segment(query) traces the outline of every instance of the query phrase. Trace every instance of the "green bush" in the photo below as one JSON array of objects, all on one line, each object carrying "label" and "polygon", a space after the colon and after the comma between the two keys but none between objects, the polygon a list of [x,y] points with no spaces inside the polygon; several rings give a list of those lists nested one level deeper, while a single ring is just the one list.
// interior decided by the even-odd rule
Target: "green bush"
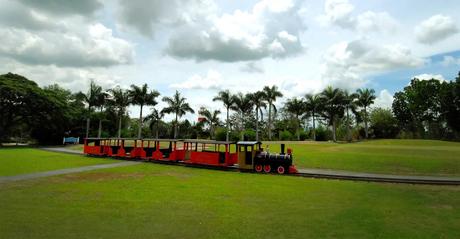
[{"label": "green bush", "polygon": [[248,130],[243,131],[244,140],[253,141],[257,140],[256,139],[256,132],[253,130],[250,129]]},{"label": "green bush", "polygon": [[327,128],[323,126],[320,126],[316,128],[316,140],[319,141],[327,141],[331,139],[332,138],[332,134]]},{"label": "green bush", "polygon": [[285,130],[281,132],[280,133],[280,137],[279,135],[280,140],[285,141],[289,140],[293,140],[294,137],[292,133],[286,130]]},{"label": "green bush", "polygon": [[[226,129],[224,128],[217,128],[215,132],[215,139],[218,141],[225,141],[226,139]],[[232,131],[230,131],[229,138],[230,141],[238,141],[240,139],[240,135],[236,132]]]},{"label": "green bush", "polygon": [[300,131],[300,140],[303,141],[309,139],[309,134],[308,133],[304,131]]}]

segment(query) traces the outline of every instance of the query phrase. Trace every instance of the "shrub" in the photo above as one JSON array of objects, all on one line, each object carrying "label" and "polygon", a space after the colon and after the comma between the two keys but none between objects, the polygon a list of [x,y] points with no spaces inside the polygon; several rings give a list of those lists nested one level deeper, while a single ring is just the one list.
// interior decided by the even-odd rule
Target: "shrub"
[{"label": "shrub", "polygon": [[286,130],[285,130],[281,132],[280,133],[280,137],[279,135],[280,140],[285,141],[294,139],[293,138],[293,134],[290,132]]}]

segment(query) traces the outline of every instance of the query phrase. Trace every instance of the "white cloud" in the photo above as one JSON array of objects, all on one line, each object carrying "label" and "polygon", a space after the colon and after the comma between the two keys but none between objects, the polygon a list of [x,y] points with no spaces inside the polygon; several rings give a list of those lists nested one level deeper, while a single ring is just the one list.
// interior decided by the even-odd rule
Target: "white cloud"
[{"label": "white cloud", "polygon": [[440,15],[435,15],[423,21],[415,28],[415,32],[417,40],[421,43],[426,44],[433,44],[443,40],[459,32],[459,30],[454,20],[449,16],[442,15],[438,14]]},{"label": "white cloud", "polygon": [[256,62],[249,62],[245,64],[243,65],[245,66],[240,67],[240,70],[244,72],[251,73],[264,73],[264,69],[262,65]]},{"label": "white cloud", "polygon": [[206,76],[201,76],[197,74],[194,75],[185,81],[180,83],[171,84],[170,86],[171,88],[184,89],[221,89],[223,82],[223,80],[221,74],[217,71],[213,70],[209,70]]},{"label": "white cloud", "polygon": [[[177,30],[170,39],[166,52],[171,55],[177,57],[194,59],[198,61],[209,60],[216,60],[226,62],[248,61],[261,59],[266,57],[277,58],[283,58],[297,55],[303,52],[304,48],[299,40],[299,35],[305,28],[304,24],[299,12],[301,8],[301,4],[299,1],[261,0],[249,11],[236,10],[231,14],[224,14],[220,16],[213,15],[201,22],[191,23],[184,26]],[[184,39],[187,39],[187,44],[184,44]]]},{"label": "white cloud", "polygon": [[460,58],[456,58],[452,56],[445,56],[444,55],[443,60],[441,63],[442,65],[447,67],[453,65],[460,65]]},{"label": "white cloud", "polygon": [[96,0],[86,0],[70,1],[48,0],[42,0],[38,1],[34,0],[18,0],[23,4],[28,7],[51,14],[56,15],[83,15],[88,16],[93,14],[99,9],[103,7],[103,5],[100,1]]},{"label": "white cloud", "polygon": [[355,8],[348,0],[326,0],[324,7],[324,14],[317,17],[317,20],[323,25],[334,25],[346,29],[355,30],[359,32],[366,33],[373,31],[376,31],[390,33],[395,31],[398,25],[396,20],[386,12],[379,12],[367,11],[356,16],[352,14]]},{"label": "white cloud", "polygon": [[392,70],[400,68],[421,66],[424,62],[424,60],[413,55],[409,49],[399,44],[389,45],[375,45],[363,40],[357,40],[349,42],[343,42],[333,45],[329,48],[324,56],[324,63],[322,66],[322,79],[334,86],[349,89],[354,89],[360,87],[366,83],[364,77],[369,74]]},{"label": "white cloud", "polygon": [[164,27],[177,26],[203,20],[215,11],[217,7],[213,0],[170,0],[166,1],[162,0],[133,0],[129,1],[119,0],[118,11],[118,19],[122,29],[128,29],[133,28],[139,33],[150,38],[154,33],[154,32]]},{"label": "white cloud", "polygon": [[0,56],[12,58],[22,63],[36,65],[50,65],[79,67],[92,66],[108,66],[120,64],[127,64],[132,62],[134,55],[134,48],[132,44],[125,40],[113,36],[112,30],[98,23],[83,27],[81,31],[78,29],[68,29],[64,32],[58,31],[54,32],[46,31],[33,32],[22,29],[12,28],[4,28],[0,29],[0,35],[2,39],[2,45],[0,45]]},{"label": "white cloud", "polygon": [[388,90],[384,89],[385,90],[381,90],[379,94],[375,99],[373,107],[387,108],[391,108],[392,107],[393,99],[393,95],[388,92]]},{"label": "white cloud", "polygon": [[441,81],[445,81],[445,78],[440,74],[418,74],[420,75],[416,75],[412,77],[412,79],[416,78],[420,80],[428,80],[435,79]]}]

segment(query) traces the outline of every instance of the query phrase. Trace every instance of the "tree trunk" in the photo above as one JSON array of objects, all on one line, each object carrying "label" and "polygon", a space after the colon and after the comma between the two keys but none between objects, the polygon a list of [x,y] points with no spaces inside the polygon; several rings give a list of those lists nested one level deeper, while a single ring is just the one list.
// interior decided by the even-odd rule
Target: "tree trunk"
[{"label": "tree trunk", "polygon": [[312,116],[313,122],[313,140],[316,141],[316,135],[315,120],[315,114],[313,111],[313,118]]},{"label": "tree trunk", "polygon": [[351,134],[350,121],[349,114],[349,110],[347,107],[346,111],[347,123],[346,121],[347,127],[347,139],[350,143],[352,141]]},{"label": "tree trunk", "polygon": [[156,124],[157,125],[156,130],[156,139],[158,139],[159,135],[159,119]]},{"label": "tree trunk", "polygon": [[227,120],[226,118],[227,124],[226,137],[226,141],[229,141],[229,129],[230,131],[229,126],[229,107],[227,107],[227,118],[226,116]]},{"label": "tree trunk", "polygon": [[271,109],[272,105],[270,101],[269,104],[269,108],[268,123],[268,133],[269,139],[271,142],[272,137],[271,130]]},{"label": "tree trunk", "polygon": [[368,124],[367,119],[368,121],[367,116],[367,109],[365,105],[364,110],[364,115],[365,131],[365,138],[368,139]]},{"label": "tree trunk", "polygon": [[122,120],[122,114],[120,114],[119,118],[118,133],[118,138],[121,138],[121,134]]},{"label": "tree trunk", "polygon": [[256,107],[256,141],[259,141],[259,129],[258,125],[259,121],[259,109],[260,108]]},{"label": "tree trunk", "polygon": [[178,117],[177,112],[175,116],[175,120],[174,135],[174,139],[178,138],[177,137],[178,122]]},{"label": "tree trunk", "polygon": [[142,120],[142,115],[143,105],[140,105],[140,113],[139,122],[138,137],[139,139],[142,138],[142,127],[143,123]]},{"label": "tree trunk", "polygon": [[297,123],[297,140],[300,141],[300,118],[299,120],[297,116],[296,115]]},{"label": "tree trunk", "polygon": [[[102,120],[103,119],[99,118],[99,123],[98,134],[98,138],[101,138],[102,124]],[[99,117],[102,117],[102,112],[103,108],[101,106],[100,113]]]},{"label": "tree trunk", "polygon": [[88,116],[86,123],[86,138],[90,137],[89,136],[89,131],[90,123],[90,119]]},{"label": "tree trunk", "polygon": [[332,119],[332,125],[333,137],[333,141],[336,142],[337,142],[336,137],[336,121],[334,116]]}]

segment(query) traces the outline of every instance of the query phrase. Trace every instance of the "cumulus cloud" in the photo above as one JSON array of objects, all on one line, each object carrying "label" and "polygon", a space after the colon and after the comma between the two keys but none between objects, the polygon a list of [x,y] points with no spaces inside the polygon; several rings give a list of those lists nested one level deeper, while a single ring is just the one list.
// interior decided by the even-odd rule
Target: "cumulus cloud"
[{"label": "cumulus cloud", "polygon": [[390,108],[392,107],[393,99],[393,95],[389,93],[389,91],[385,89],[384,89],[380,91],[379,95],[375,99],[373,107]]},{"label": "cumulus cloud", "polygon": [[76,31],[58,32],[33,32],[15,28],[4,28],[0,29],[0,35],[2,38],[2,45],[0,45],[0,56],[11,58],[26,64],[39,65],[50,65],[79,67],[92,66],[107,66],[131,63],[134,55],[133,45],[122,39],[114,37],[111,30],[99,23],[87,26],[80,32]]},{"label": "cumulus cloud", "polygon": [[197,74],[194,75],[185,81],[180,83],[171,84],[170,86],[171,88],[184,89],[221,89],[223,82],[223,80],[221,74],[217,71],[213,70],[209,70],[206,76],[201,76]]},{"label": "cumulus cloud", "polygon": [[2,4],[2,8],[0,8],[0,24],[4,27],[11,27],[32,30],[36,31],[45,30],[49,30],[53,31],[58,30],[62,30],[64,26],[59,22],[52,19],[45,15],[30,8],[25,7],[18,2],[11,1],[1,2],[0,0],[0,4]]},{"label": "cumulus cloud", "polygon": [[210,60],[214,60],[226,62],[249,61],[261,59],[266,57],[277,58],[283,58],[296,55],[302,53],[304,49],[298,35],[305,29],[304,24],[300,15],[301,5],[300,1],[268,0],[261,0],[249,11],[245,11],[237,10],[231,14],[224,14],[220,16],[212,15],[202,21],[196,22],[192,22],[178,29],[170,38],[166,53],[174,57],[194,59],[198,61]]},{"label": "cumulus cloud", "polygon": [[444,79],[443,75],[439,74],[418,74],[420,75],[413,76],[412,79],[416,78],[420,80],[428,80],[435,79],[441,81],[445,81],[445,77]]},{"label": "cumulus cloud", "polygon": [[453,65],[460,65],[460,58],[456,58],[452,56],[445,56],[444,55],[443,60],[441,63],[442,65],[447,67]]},{"label": "cumulus cloud", "polygon": [[353,13],[355,7],[347,0],[326,0],[324,7],[324,14],[317,18],[320,23],[324,25],[333,25],[338,26],[345,29],[356,30],[363,33],[374,31],[387,32],[391,32],[395,31],[398,25],[397,21],[386,12],[379,12],[367,11],[356,16]]},{"label": "cumulus cloud", "polygon": [[144,36],[151,37],[157,29],[166,26],[171,26],[184,24],[197,21],[201,21],[214,11],[216,7],[215,3],[211,0],[171,0],[167,1],[161,0],[134,0],[128,1],[120,0],[119,2],[118,17],[123,28],[132,28]]},{"label": "cumulus cloud", "polygon": [[324,56],[324,63],[322,66],[322,78],[327,82],[337,87],[341,87],[349,89],[353,89],[362,86],[365,82],[363,77],[368,74],[407,67],[415,67],[423,64],[424,60],[413,55],[409,49],[399,44],[391,45],[375,45],[363,40],[356,40],[349,42],[343,42],[333,45],[329,48]]},{"label": "cumulus cloud", "polygon": [[262,65],[260,63],[256,62],[249,62],[245,64],[239,69],[243,72],[252,73],[264,73],[264,69]]},{"label": "cumulus cloud", "polygon": [[415,29],[415,34],[417,39],[420,43],[427,44],[433,44],[443,40],[459,32],[459,29],[456,24],[454,20],[449,16],[442,15],[438,14],[440,15],[435,15],[421,22]]},{"label": "cumulus cloud", "polygon": [[38,1],[34,0],[18,0],[26,6],[31,8],[51,14],[56,15],[74,15],[72,14],[88,16],[91,15],[103,6],[100,1],[96,0],[84,0],[72,1],[50,0],[42,0]]}]

